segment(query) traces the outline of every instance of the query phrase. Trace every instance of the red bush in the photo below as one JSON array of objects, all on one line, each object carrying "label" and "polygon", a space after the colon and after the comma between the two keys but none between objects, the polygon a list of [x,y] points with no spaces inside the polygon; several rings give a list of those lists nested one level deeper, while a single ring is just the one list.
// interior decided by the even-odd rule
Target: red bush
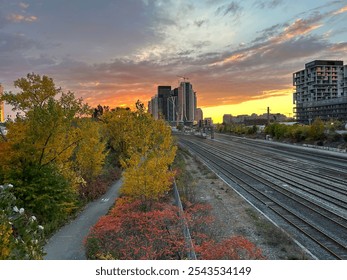
[{"label": "red bush", "polygon": [[202,243],[202,245],[196,247],[197,254],[200,256],[200,259],[217,260],[250,260],[254,259],[257,260],[266,258],[262,254],[260,249],[258,248],[251,242],[244,237],[240,236],[233,236],[222,241],[218,243],[212,240],[206,241]]},{"label": "red bush", "polygon": [[180,259],[184,253],[184,240],[182,234],[182,230],[179,224],[179,220],[176,207],[161,203],[154,203],[151,210],[147,212],[142,212],[142,201],[124,202],[124,199],[118,199],[116,206],[111,211],[109,215],[102,217],[96,225],[92,229],[90,234],[87,239],[87,251],[89,251],[89,257],[96,258],[101,255],[110,255],[116,259],[153,259]]},{"label": "red bush", "polygon": [[[124,197],[117,200],[116,206],[112,209],[108,215],[101,218],[97,224],[93,227],[87,239],[87,255],[91,258],[132,259],[144,259],[148,260],[165,259],[179,259],[186,258],[186,249],[181,220],[179,216],[177,207],[172,206],[166,203],[153,202],[150,206],[141,201],[131,201],[128,197]],[[231,237],[219,242],[215,241],[213,235],[209,229],[213,226],[213,218],[210,214],[211,206],[208,204],[191,204],[186,207],[185,217],[188,223],[194,246],[198,259],[264,259],[260,250],[254,244],[243,237],[239,236]]]}]

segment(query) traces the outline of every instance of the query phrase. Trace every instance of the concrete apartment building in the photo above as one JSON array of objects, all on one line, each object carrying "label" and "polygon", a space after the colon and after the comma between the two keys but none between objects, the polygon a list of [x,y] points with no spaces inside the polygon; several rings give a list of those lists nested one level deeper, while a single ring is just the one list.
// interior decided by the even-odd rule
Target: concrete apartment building
[{"label": "concrete apartment building", "polygon": [[[1,102],[0,100],[0,122],[4,122],[5,121],[4,106],[4,102]],[[1,84],[0,85],[0,99],[3,93],[3,88]]]},{"label": "concrete apartment building", "polygon": [[295,92],[293,93],[294,113],[297,121],[302,123],[311,124],[317,117],[325,121],[335,119],[343,121],[347,121],[347,65],[343,65],[343,61],[333,60],[316,60],[305,64],[305,69],[293,73],[293,84],[295,87]]}]

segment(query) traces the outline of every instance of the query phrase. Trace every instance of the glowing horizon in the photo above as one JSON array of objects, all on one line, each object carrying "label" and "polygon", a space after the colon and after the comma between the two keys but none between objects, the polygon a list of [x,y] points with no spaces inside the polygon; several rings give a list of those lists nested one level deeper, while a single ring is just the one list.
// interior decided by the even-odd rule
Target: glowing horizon
[{"label": "glowing horizon", "polygon": [[223,114],[230,114],[234,116],[241,115],[250,115],[254,113],[260,115],[267,113],[267,107],[271,108],[270,109],[270,113],[276,114],[277,113],[283,114],[289,117],[293,117],[293,102],[292,91],[286,95],[275,97],[271,97],[262,99],[247,101],[240,104],[235,104],[225,105],[210,107],[202,107],[204,117],[211,117],[214,123],[223,123]]}]

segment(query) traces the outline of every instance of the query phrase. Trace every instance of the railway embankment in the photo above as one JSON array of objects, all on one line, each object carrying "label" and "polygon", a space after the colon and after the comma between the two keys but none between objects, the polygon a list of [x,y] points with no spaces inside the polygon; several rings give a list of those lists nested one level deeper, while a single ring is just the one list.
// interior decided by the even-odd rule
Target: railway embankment
[{"label": "railway embankment", "polygon": [[227,236],[234,235],[242,235],[252,242],[261,249],[266,258],[272,260],[307,259],[312,259],[312,256],[295,242],[292,237],[271,222],[249,204],[236,192],[202,163],[199,159],[184,149],[179,149],[178,155],[184,163],[187,174],[185,184],[190,186],[186,190],[189,196],[199,202],[204,202],[211,205],[216,227],[213,231],[216,238],[222,239]]}]

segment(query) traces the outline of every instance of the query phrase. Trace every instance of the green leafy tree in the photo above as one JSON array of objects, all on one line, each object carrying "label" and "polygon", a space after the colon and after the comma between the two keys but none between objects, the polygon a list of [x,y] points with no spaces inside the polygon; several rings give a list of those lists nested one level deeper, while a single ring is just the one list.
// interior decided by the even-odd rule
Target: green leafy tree
[{"label": "green leafy tree", "polygon": [[316,118],[312,124],[311,124],[309,132],[309,137],[313,140],[323,140],[325,139],[325,135],[324,131],[325,129],[324,124],[322,120],[318,118]]},{"label": "green leafy tree", "polygon": [[76,208],[77,198],[77,193],[70,185],[66,178],[60,173],[54,165],[47,165],[43,167],[33,165],[29,165],[23,170],[12,170],[11,176],[15,187],[11,190],[18,200],[17,203],[18,207],[22,207],[34,214],[40,222],[44,224],[46,229],[46,233],[49,233],[61,225]]}]

